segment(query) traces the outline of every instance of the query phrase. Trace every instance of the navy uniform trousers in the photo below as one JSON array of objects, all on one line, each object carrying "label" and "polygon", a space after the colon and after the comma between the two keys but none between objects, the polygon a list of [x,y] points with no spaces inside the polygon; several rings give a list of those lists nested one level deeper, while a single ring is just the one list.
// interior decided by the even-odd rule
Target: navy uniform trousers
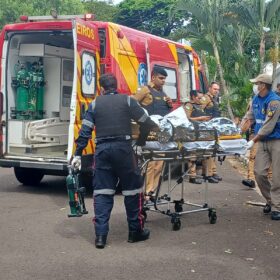
[{"label": "navy uniform trousers", "polygon": [[96,235],[107,235],[109,230],[109,221],[114,202],[114,196],[116,189],[116,187],[118,180],[122,188],[122,193],[124,196],[124,202],[126,210],[129,231],[141,231],[144,226],[144,221],[142,216],[143,196],[142,188],[143,184],[143,179],[140,170],[137,165],[137,161],[130,141],[105,141],[97,144],[94,159],[93,188],[94,188],[93,199],[95,215],[94,222]]}]

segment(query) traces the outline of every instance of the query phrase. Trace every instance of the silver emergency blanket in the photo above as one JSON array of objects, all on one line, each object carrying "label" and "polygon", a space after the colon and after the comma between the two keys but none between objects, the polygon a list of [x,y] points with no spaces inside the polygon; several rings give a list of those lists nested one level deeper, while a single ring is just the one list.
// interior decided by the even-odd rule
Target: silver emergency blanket
[{"label": "silver emergency blanket", "polygon": [[219,136],[224,135],[228,136],[232,135],[236,135],[241,134],[241,130],[229,119],[227,118],[222,117],[218,118],[214,118],[209,121],[202,124],[205,125],[210,129],[213,128],[217,130]]},{"label": "silver emergency blanket", "polygon": [[219,151],[220,153],[229,154],[236,154],[243,155],[246,153],[247,149],[247,141],[244,139],[234,139],[232,140],[219,140]]},{"label": "silver emergency blanket", "polygon": [[158,115],[151,115],[152,120],[158,124],[160,128],[160,132],[157,133],[157,140],[162,143],[166,143],[172,141],[182,142],[205,141],[215,140],[215,132],[218,136],[222,136],[239,135],[241,130],[229,119],[222,117],[213,119],[209,121],[205,122],[192,122],[188,119],[186,114],[182,106],[177,109],[163,117]]},{"label": "silver emergency blanket", "polygon": [[147,141],[145,146],[142,147],[143,150],[163,151],[174,150],[178,149],[178,146],[176,142],[161,143],[158,141]]}]

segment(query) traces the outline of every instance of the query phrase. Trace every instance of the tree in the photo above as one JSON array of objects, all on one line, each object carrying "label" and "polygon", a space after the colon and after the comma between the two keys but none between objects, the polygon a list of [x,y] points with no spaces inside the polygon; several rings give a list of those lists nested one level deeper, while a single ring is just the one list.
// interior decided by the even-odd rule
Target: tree
[{"label": "tree", "polygon": [[118,5],[118,10],[114,18],[115,22],[126,26],[147,32],[159,36],[166,37],[170,34],[172,30],[182,26],[184,20],[180,13],[172,15],[172,17],[169,17],[169,11],[175,4],[177,0],[125,0]]},{"label": "tree", "polygon": [[36,0],[30,1],[8,0],[0,0],[1,9],[0,12],[0,28],[2,28],[5,24],[9,23],[13,23],[19,21],[20,15],[38,15],[36,16],[45,15],[50,15],[50,10],[54,9],[60,14],[79,14],[84,13],[84,8],[82,2],[79,0],[50,0],[44,1]]},{"label": "tree", "polygon": [[194,35],[197,37],[203,38],[211,44],[216,62],[217,67],[222,89],[227,101],[226,100],[228,114],[232,120],[234,117],[229,98],[229,92],[224,76],[224,70],[221,61],[219,46],[221,38],[221,32],[225,25],[229,22],[228,11],[228,2],[225,0],[217,0],[213,1],[209,0],[203,0],[199,1],[191,0],[179,0],[179,1],[174,12],[176,13],[176,10],[185,11],[188,16],[189,11],[193,15],[194,20],[193,24],[186,26],[186,31],[190,30],[192,35]]},{"label": "tree", "polygon": [[270,31],[269,26],[277,13],[277,11],[279,15],[280,4],[280,0],[269,0],[271,1],[263,0],[243,0],[235,2],[232,7],[232,11],[235,12],[238,17],[239,22],[248,28],[248,29],[252,30],[253,34],[259,38],[259,46],[260,64],[259,71],[261,72],[263,68],[265,54],[266,32]]},{"label": "tree", "polygon": [[87,13],[90,13],[94,14],[96,20],[103,21],[108,21],[110,22],[114,20],[114,17],[117,12],[118,8],[118,7],[111,5],[110,5],[103,1],[93,0],[89,0],[91,1],[85,1],[84,4],[85,9]]}]

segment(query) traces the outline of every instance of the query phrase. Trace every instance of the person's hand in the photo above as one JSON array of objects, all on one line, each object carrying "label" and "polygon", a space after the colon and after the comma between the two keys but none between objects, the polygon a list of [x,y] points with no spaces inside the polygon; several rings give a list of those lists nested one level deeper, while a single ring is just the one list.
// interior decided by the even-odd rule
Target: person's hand
[{"label": "person's hand", "polygon": [[81,170],[81,156],[74,156],[72,160],[71,161],[71,167],[75,170]]},{"label": "person's hand", "polygon": [[150,130],[153,132],[160,132],[161,131],[159,126],[158,125],[154,125],[156,126],[152,126],[154,127]]},{"label": "person's hand", "polygon": [[211,116],[201,116],[200,119],[200,121],[209,121],[211,118]]},{"label": "person's hand", "polygon": [[165,95],[164,99],[168,105],[168,106],[172,108],[173,104],[172,106],[172,101],[170,97],[166,96]]},{"label": "person's hand", "polygon": [[251,150],[254,144],[255,144],[253,140],[250,140],[246,145],[247,150]]}]

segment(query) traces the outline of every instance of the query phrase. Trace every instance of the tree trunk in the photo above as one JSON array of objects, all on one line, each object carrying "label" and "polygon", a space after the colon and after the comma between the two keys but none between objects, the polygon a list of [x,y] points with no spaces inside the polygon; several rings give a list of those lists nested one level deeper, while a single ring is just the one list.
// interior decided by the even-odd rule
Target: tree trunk
[{"label": "tree trunk", "polygon": [[216,60],[218,71],[220,78],[221,82],[221,86],[223,90],[224,94],[226,98],[227,104],[227,110],[229,115],[232,120],[234,120],[234,116],[230,103],[229,95],[229,91],[226,85],[226,83],[224,77],[224,72],[223,68],[221,64],[220,57],[218,49],[217,44],[214,38],[213,37],[212,42],[213,46],[214,54]]},{"label": "tree trunk", "polygon": [[276,71],[278,63],[279,55],[279,32],[276,31],[274,39],[274,50],[273,67],[273,71],[272,78],[274,82],[276,75]]},{"label": "tree trunk", "polygon": [[265,54],[265,34],[266,33],[262,32],[260,42],[260,47],[259,51],[260,57],[260,67],[259,72],[262,73],[263,71],[264,60]]}]

